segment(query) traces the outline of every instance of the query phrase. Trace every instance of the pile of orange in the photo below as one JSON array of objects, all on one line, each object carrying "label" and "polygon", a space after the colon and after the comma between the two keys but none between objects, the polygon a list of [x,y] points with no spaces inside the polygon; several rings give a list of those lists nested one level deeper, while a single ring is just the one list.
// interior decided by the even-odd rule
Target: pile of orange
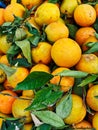
[{"label": "pile of orange", "polygon": [[[13,45],[13,41],[7,42],[7,34],[0,35],[0,86],[2,86],[0,90],[0,116],[5,117],[0,119],[0,126],[2,129],[2,123],[6,118],[11,117],[18,118],[25,117],[24,126],[24,130],[31,130],[35,125],[31,115],[31,111],[24,110],[31,104],[33,100],[36,95],[36,91],[32,90],[24,90],[14,91],[14,88],[33,72],[38,71],[45,72],[53,75],[54,76],[49,82],[49,84],[57,85],[64,94],[65,95],[71,91],[72,103],[72,108],[70,113],[67,117],[63,119],[64,123],[68,125],[72,128],[94,128],[98,130],[98,85],[97,78],[95,83],[93,83],[93,79],[91,85],[88,83],[85,90],[80,94],[75,92],[76,82],[76,78],[72,76],[64,76],[60,77],[59,73],[65,70],[72,70],[85,72],[89,75],[93,76],[98,74],[98,52],[84,53],[91,48],[87,44],[89,43],[98,43],[98,27],[97,30],[95,24],[98,24],[98,4],[96,1],[94,6],[92,3],[95,1],[88,2],[90,1],[88,0],[85,4],[83,0],[72,0],[71,6],[66,0],[58,0],[56,3],[50,2],[47,0],[22,0],[19,4],[16,0],[12,0],[4,9],[0,7],[0,30],[3,25],[7,23],[13,23],[15,19],[15,15],[21,19],[24,17],[26,9],[29,10],[35,7],[35,9],[31,12],[30,16],[25,19],[34,28],[38,31],[40,35],[44,34],[45,36],[44,41],[40,38],[36,46],[30,46],[30,54],[27,54],[27,57],[25,55],[26,51],[17,53],[17,58],[23,58],[31,57],[32,64],[30,67],[22,66],[18,66],[18,63],[11,65],[7,55],[9,51]],[[27,28],[23,28],[24,24],[20,26],[26,33],[26,39],[30,38],[34,38]],[[5,65],[14,71],[9,73],[11,74],[6,73],[6,69],[2,67],[2,64]],[[72,25],[77,27],[78,30],[70,30],[75,28],[70,29],[68,25]],[[74,32],[74,39],[71,35],[72,31]],[[55,112],[55,103],[52,111]],[[91,119],[87,116],[91,114]],[[83,78],[80,78],[82,83]],[[25,45],[25,42],[21,43]]]}]

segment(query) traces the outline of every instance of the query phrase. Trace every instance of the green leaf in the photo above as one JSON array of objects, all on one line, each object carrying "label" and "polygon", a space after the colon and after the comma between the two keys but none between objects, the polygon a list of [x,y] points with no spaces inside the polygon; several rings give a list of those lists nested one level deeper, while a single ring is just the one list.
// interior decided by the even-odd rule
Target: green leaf
[{"label": "green leaf", "polygon": [[33,111],[32,113],[38,117],[39,119],[45,123],[57,128],[60,128],[65,126],[64,121],[55,113],[51,111]]},{"label": "green leaf", "polygon": [[30,42],[26,39],[21,41],[16,41],[15,43],[20,49],[21,47],[21,49],[23,53],[23,54],[30,64],[31,62],[31,53]]},{"label": "green leaf", "polygon": [[[92,43],[92,45],[90,49],[84,52],[86,54],[88,54],[93,53],[98,51],[98,42],[94,42],[96,43]],[[87,46],[89,46],[90,43],[91,46],[91,44],[90,42]]]},{"label": "green leaf", "polygon": [[65,76],[69,76],[77,78],[82,78],[87,76],[88,74],[88,73],[80,71],[70,70],[65,70],[55,75]]},{"label": "green leaf", "polygon": [[37,92],[36,93],[33,101],[28,108],[25,109],[28,110],[40,110],[48,107],[49,106],[54,104],[54,102],[55,104],[57,100],[60,99],[63,93],[64,92],[59,91],[57,92],[56,90],[56,92],[52,90],[54,88],[51,87],[47,87],[49,88],[44,88],[40,90]]},{"label": "green leaf", "polygon": [[25,109],[26,110],[40,110],[47,107],[48,106],[44,103],[43,102],[50,97],[52,90],[52,88],[50,87],[46,88],[44,88],[40,90],[37,92],[36,93],[36,94],[33,101],[30,105],[30,106]]},{"label": "green leaf", "polygon": [[93,25],[93,26],[97,33],[98,33],[98,18],[96,18],[96,20]]},{"label": "green leaf", "polygon": [[51,130],[52,126],[51,126],[47,124],[44,124],[40,125],[40,126],[35,129],[37,130]]},{"label": "green leaf", "polygon": [[17,28],[15,32],[15,41],[20,41],[26,38],[27,35],[24,29],[22,28]]},{"label": "green leaf", "polygon": [[8,66],[4,64],[1,64],[0,62],[0,67],[3,71],[4,69],[5,74],[6,72],[7,77],[11,76],[12,75],[16,72],[16,69]]},{"label": "green leaf", "polygon": [[55,4],[59,1],[57,0],[48,0],[49,3],[53,3]]},{"label": "green leaf", "polygon": [[89,76],[83,80],[82,81],[78,86],[83,87],[88,84],[93,82],[94,81],[98,78],[98,75],[91,75]]},{"label": "green leaf", "polygon": [[71,94],[66,94],[68,95],[63,96],[63,99],[62,97],[58,103],[57,102],[56,111],[57,115],[58,115],[63,119],[67,117],[70,113],[72,108],[72,99]]},{"label": "green leaf", "polygon": [[69,30],[69,34],[71,38],[75,39],[75,35],[77,30],[78,30],[78,27],[76,25],[72,24],[66,24]]},{"label": "green leaf", "polygon": [[31,72],[24,80],[25,81],[23,81],[16,86],[15,90],[32,90],[40,88],[53,78],[53,75],[49,74],[50,73],[36,71],[35,72]]},{"label": "green leaf", "polygon": [[34,35],[28,38],[28,39],[33,46],[37,46],[39,42],[40,38],[40,36]]}]

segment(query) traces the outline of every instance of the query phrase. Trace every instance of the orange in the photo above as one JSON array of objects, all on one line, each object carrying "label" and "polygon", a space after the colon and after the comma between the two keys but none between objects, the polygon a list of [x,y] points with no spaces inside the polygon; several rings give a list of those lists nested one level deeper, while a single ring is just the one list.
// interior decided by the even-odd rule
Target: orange
[{"label": "orange", "polygon": [[37,24],[42,26],[42,25],[51,23],[57,21],[60,17],[60,11],[57,5],[52,3],[44,2],[46,3],[43,3],[39,6],[38,7],[34,14],[34,17],[35,21]]},{"label": "orange", "polygon": [[21,4],[17,3],[13,3],[8,5],[7,6],[4,11],[4,18],[6,22],[12,22],[14,19],[14,15],[19,17],[23,17],[23,15],[25,11],[25,9]]},{"label": "orange", "polygon": [[45,29],[45,30],[47,37],[48,40],[54,42],[59,39],[61,38],[65,38],[63,37],[67,38],[69,36],[69,32],[68,28],[64,23],[60,22],[56,21],[58,22],[53,22],[48,25],[47,26]]},{"label": "orange", "polygon": [[78,29],[75,36],[75,39],[80,46],[82,46],[82,45],[89,37],[94,36],[94,33],[97,32],[93,29],[95,28],[89,27],[82,27]]},{"label": "orange", "polygon": [[32,48],[32,58],[35,63],[38,63],[49,64],[51,60],[51,46],[52,48],[51,44],[50,44],[47,42],[40,42],[39,41],[38,46]]},{"label": "orange", "polygon": [[11,90],[13,89],[11,85],[10,84],[7,79],[6,79],[3,84],[4,89]]},{"label": "orange", "polygon": [[6,35],[2,35],[1,37],[0,35],[0,51],[4,54],[6,54],[12,43],[7,41],[7,36]]},{"label": "orange", "polygon": [[6,79],[6,74],[1,68],[0,70],[0,83],[3,83]]},{"label": "orange", "polygon": [[12,115],[16,118],[25,117],[25,119],[24,123],[30,123],[32,121],[31,117],[30,112],[25,110],[25,108],[26,108],[30,105],[31,99],[29,97],[21,96],[15,100],[12,105]]},{"label": "orange", "polygon": [[30,9],[34,6],[39,6],[41,4],[43,0],[21,0],[22,4],[27,8]]},{"label": "orange", "polygon": [[72,94],[72,109],[70,113],[64,120],[65,123],[68,124],[75,124],[80,122],[85,118],[86,114],[86,108],[83,102],[83,99],[79,96],[75,94]]},{"label": "orange", "polygon": [[97,18],[98,16],[98,4],[96,4],[94,8],[95,8]]},{"label": "orange", "polygon": [[7,78],[7,79],[9,83],[12,87],[13,88],[15,88],[17,84],[23,81],[29,74],[29,70],[27,68],[21,67],[16,67],[16,72],[10,76],[8,77]]},{"label": "orange", "polygon": [[74,83],[74,78],[73,77],[69,77],[65,76],[60,79],[60,76],[55,76],[57,74],[65,70],[70,70],[68,68],[60,67],[56,68],[52,73],[53,76],[54,74],[54,77],[50,80],[50,83],[58,85],[59,83],[61,87],[62,92],[63,91],[66,92],[71,88],[73,87]]},{"label": "orange", "polygon": [[33,124],[31,123],[26,123],[28,124],[24,124],[24,130],[32,130]]},{"label": "orange", "polygon": [[33,98],[34,96],[34,91],[32,90],[23,90],[22,92],[22,96],[31,97]]},{"label": "orange", "polygon": [[93,127],[97,130],[98,130],[98,113],[97,111],[93,117],[92,122]]},{"label": "orange", "polygon": [[75,65],[80,60],[81,56],[81,49],[77,42],[72,39],[68,38],[62,38],[58,40],[53,44],[51,51],[51,56],[53,60],[56,64],[56,65],[69,68]]},{"label": "orange", "polygon": [[98,111],[98,97],[95,96],[98,96],[98,85],[94,85],[88,89],[86,97],[86,101],[88,105],[92,110],[97,111]]},{"label": "orange", "polygon": [[94,7],[88,4],[81,4],[77,6],[74,11],[74,19],[77,24],[81,26],[86,27],[90,26],[95,22],[96,18],[96,12],[94,8],[92,8]]},{"label": "orange", "polygon": [[4,64],[8,66],[10,66],[9,61],[8,63],[7,55],[2,55],[0,58],[0,63]]},{"label": "orange", "polygon": [[0,8],[0,25],[1,25],[5,22],[4,17],[4,9],[2,8]]},{"label": "orange", "polygon": [[82,54],[82,55],[79,61],[76,66],[76,69],[82,71],[92,74],[93,72],[93,74],[97,74],[98,72],[98,57],[94,54]]},{"label": "orange", "polygon": [[84,129],[88,128],[92,128],[92,127],[91,123],[86,120],[82,120],[82,121],[76,124],[75,123],[73,127],[76,128],[80,129],[84,128]]},{"label": "orange", "polygon": [[[11,114],[12,113],[12,105],[15,99],[15,96],[17,96],[17,94],[14,92],[10,90],[3,90],[3,91],[1,91],[1,93],[0,93],[0,112],[4,113],[4,114]],[[8,95],[4,95],[4,94],[8,94]],[[3,93],[2,95],[1,93]],[[9,95],[10,95],[10,96]]]},{"label": "orange", "polygon": [[31,68],[30,73],[34,71],[43,71],[49,73],[50,73],[50,68],[46,65],[41,63],[37,63],[39,64],[36,64]]}]

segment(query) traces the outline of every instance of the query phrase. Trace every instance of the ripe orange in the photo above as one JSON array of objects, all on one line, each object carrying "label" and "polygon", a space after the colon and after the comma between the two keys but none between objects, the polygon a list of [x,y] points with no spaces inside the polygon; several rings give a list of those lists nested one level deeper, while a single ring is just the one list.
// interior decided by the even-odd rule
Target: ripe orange
[{"label": "ripe orange", "polygon": [[31,97],[33,98],[34,96],[34,91],[32,90],[23,90],[22,92],[22,96]]},{"label": "ripe orange", "polygon": [[97,130],[98,130],[98,113],[97,111],[93,117],[92,122],[93,127]]},{"label": "ripe orange", "polygon": [[56,21],[57,22],[53,22],[48,25],[47,26],[45,29],[45,30],[47,37],[48,40],[54,42],[59,39],[61,38],[65,38],[63,37],[67,38],[69,35],[69,31],[67,27],[64,23]]},{"label": "ripe orange", "polygon": [[10,66],[9,61],[8,63],[7,55],[2,55],[0,58],[0,63],[4,64],[8,66]]},{"label": "ripe orange", "polygon": [[88,89],[86,97],[86,101],[88,105],[92,110],[97,111],[98,111],[98,97],[95,96],[98,96],[98,85],[94,85]]},{"label": "ripe orange", "polygon": [[82,46],[82,45],[88,38],[89,37],[94,36],[94,33],[97,32],[93,29],[95,28],[89,27],[82,27],[78,29],[75,36],[75,39],[80,46]]},{"label": "ripe orange", "polygon": [[76,69],[82,71],[92,74],[91,73],[97,74],[98,72],[98,57],[94,54],[82,54],[82,55],[79,61],[76,65]]},{"label": "ripe orange", "polygon": [[0,35],[0,51],[4,54],[6,54],[12,43],[7,41],[7,36],[6,35],[2,35],[1,37]]},{"label": "ripe orange", "polygon": [[83,102],[83,99],[79,96],[75,94],[72,94],[72,108],[71,112],[64,120],[65,123],[68,124],[75,124],[80,122],[85,118],[86,114],[86,108]]},{"label": "ripe orange", "polygon": [[98,16],[98,4],[96,4],[94,8],[95,8],[97,18]]},{"label": "ripe orange", "polygon": [[22,4],[27,8],[30,9],[34,6],[39,6],[41,4],[43,0],[21,0]]},{"label": "ripe orange", "polygon": [[[74,83],[74,78],[73,77],[69,77],[65,76],[60,79],[60,76],[54,76],[50,81],[50,83],[58,85],[60,82],[61,90],[65,92],[66,92],[71,88],[73,87]],[[55,75],[63,71],[64,70],[70,70],[68,68],[60,67],[56,68],[52,73],[52,75]]]},{"label": "ripe orange", "polygon": [[19,17],[23,17],[23,15],[25,11],[25,10],[24,6],[18,3],[13,3],[11,4],[10,4],[5,8],[4,13],[4,18],[6,22],[12,22],[14,19],[14,15]]},{"label": "ripe orange", "polygon": [[32,48],[32,58],[35,63],[38,63],[49,64],[51,60],[51,46],[52,48],[51,44],[50,44],[47,42],[39,42],[37,47]]},{"label": "ripe orange", "polygon": [[0,25],[1,25],[5,22],[4,17],[4,9],[2,8],[0,8]]},{"label": "ripe orange", "polygon": [[39,6],[38,7],[36,11],[35,10],[34,18],[37,24],[42,26],[42,25],[51,23],[58,20],[60,17],[60,11],[57,5],[52,3],[44,2],[46,3],[43,3]]},{"label": "ripe orange", "polygon": [[33,124],[34,123],[26,123],[28,124],[24,124],[24,130],[32,130]]},{"label": "ripe orange", "polygon": [[69,68],[75,65],[80,60],[81,56],[81,49],[77,42],[69,38],[62,38],[58,40],[53,44],[51,51],[51,56],[53,60],[56,64],[57,65],[62,67],[66,67]]},{"label": "ripe orange", "polygon": [[[14,96],[17,96],[17,94],[14,92],[10,90],[3,90],[3,91],[1,91],[1,93],[0,93],[0,112],[4,113],[4,114],[11,114],[12,113],[12,105],[15,99],[15,97]],[[10,96],[7,95],[3,95],[3,94],[9,94]],[[3,93],[2,95],[1,93]],[[12,95],[12,96],[11,96]]]},{"label": "ripe orange", "polygon": [[44,71],[45,72],[50,73],[50,68],[46,65],[41,63],[37,63],[39,64],[35,64],[30,70],[30,73],[34,71]]},{"label": "ripe orange", "polygon": [[73,125],[74,128],[76,129],[76,128],[80,129],[84,128],[83,129],[89,128],[93,128],[92,127],[91,123],[86,120],[82,120],[82,121],[78,123]]},{"label": "ripe orange", "polygon": [[23,81],[29,74],[29,70],[27,68],[21,67],[16,67],[16,72],[10,76],[8,77],[7,78],[8,81],[12,88],[15,88],[17,84]]},{"label": "ripe orange", "polygon": [[[29,97],[21,96],[15,100],[12,105],[12,115],[16,118],[25,117],[25,122],[23,123],[30,123],[32,121],[30,113],[30,111],[26,111],[25,108],[27,108],[30,104],[31,101]],[[23,99],[22,100],[22,98],[23,98]]]},{"label": "ripe orange", "polygon": [[94,7],[88,4],[81,4],[77,6],[74,11],[74,19],[77,24],[81,26],[86,27],[90,26],[95,22],[96,18],[96,12],[94,8],[92,8]]}]

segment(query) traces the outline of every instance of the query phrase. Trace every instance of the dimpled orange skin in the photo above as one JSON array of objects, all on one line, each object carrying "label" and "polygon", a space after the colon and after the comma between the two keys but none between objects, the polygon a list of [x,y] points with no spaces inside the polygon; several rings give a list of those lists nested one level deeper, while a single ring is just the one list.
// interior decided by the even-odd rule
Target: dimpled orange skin
[{"label": "dimpled orange skin", "polygon": [[69,68],[75,65],[80,60],[81,56],[81,49],[77,42],[69,38],[62,38],[58,40],[53,44],[53,45],[51,49],[51,56],[53,60],[56,64],[57,65],[62,67],[66,67]]},{"label": "dimpled orange skin", "polygon": [[87,4],[81,4],[77,6],[74,12],[74,19],[77,24],[81,26],[86,27],[90,26],[95,22],[96,18],[96,11],[95,10],[91,5]]},{"label": "dimpled orange skin", "polygon": [[[15,99],[15,97],[12,96],[15,96],[16,96],[18,95],[14,92],[10,90],[4,90],[0,92],[4,93],[2,94],[0,94],[0,112],[4,113],[5,114],[11,114],[12,112],[12,105]],[[11,96],[3,95],[3,94],[6,94],[13,95]]]}]

